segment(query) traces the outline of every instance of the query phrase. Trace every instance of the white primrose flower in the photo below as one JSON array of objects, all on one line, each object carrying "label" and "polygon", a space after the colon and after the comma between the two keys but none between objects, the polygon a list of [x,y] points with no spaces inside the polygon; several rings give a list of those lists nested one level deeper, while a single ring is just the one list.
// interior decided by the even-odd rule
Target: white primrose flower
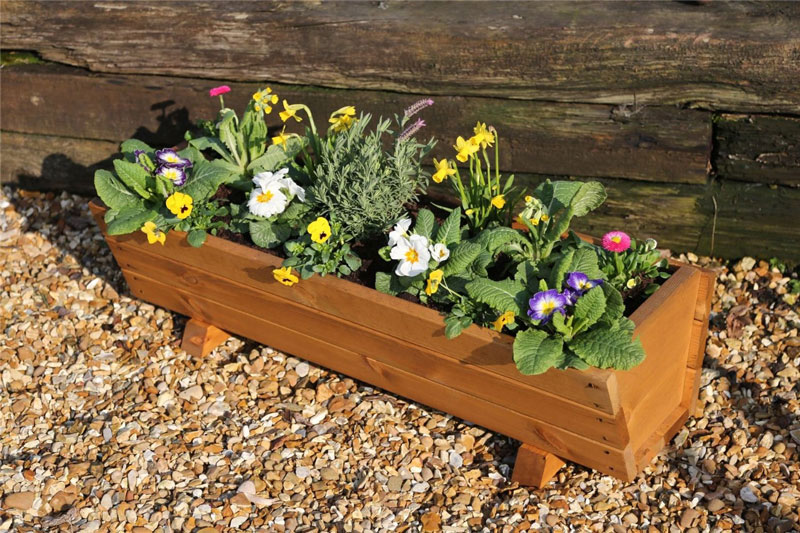
[{"label": "white primrose flower", "polygon": [[432,258],[438,263],[439,263],[448,259],[450,255],[450,251],[444,243],[437,243],[430,246],[429,249]]},{"label": "white primrose flower", "polygon": [[254,188],[250,195],[248,202],[248,208],[250,212],[257,216],[268,218],[279,214],[283,212],[290,201],[285,194],[280,190],[280,184],[276,182],[268,184],[265,188],[258,187]]},{"label": "white primrose flower", "polygon": [[274,172],[267,171],[256,174],[253,180],[256,186],[263,190],[267,190],[271,184],[278,184],[280,188],[285,190],[290,195],[296,197],[303,203],[305,200],[305,193],[304,189],[295,183],[292,179],[287,177],[289,170],[287,167]]},{"label": "white primrose flower", "polygon": [[408,231],[410,227],[412,221],[409,219],[401,219],[395,226],[393,230],[389,234],[389,240],[388,242],[389,246],[393,246],[397,245],[400,241],[408,237]]},{"label": "white primrose flower", "polygon": [[412,235],[408,238],[401,238],[392,249],[390,253],[391,258],[400,261],[394,272],[399,276],[413,277],[426,271],[430,260],[430,253],[428,249],[428,238],[418,235]]}]

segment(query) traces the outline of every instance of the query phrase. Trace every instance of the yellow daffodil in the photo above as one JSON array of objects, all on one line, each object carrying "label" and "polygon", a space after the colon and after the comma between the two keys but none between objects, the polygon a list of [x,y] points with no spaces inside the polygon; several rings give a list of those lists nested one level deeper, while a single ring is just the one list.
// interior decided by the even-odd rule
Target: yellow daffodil
[{"label": "yellow daffodil", "polygon": [[273,275],[276,280],[286,286],[291,286],[299,282],[299,278],[292,273],[291,267],[283,267],[273,270]]},{"label": "yellow daffodil", "polygon": [[434,158],[433,160],[436,170],[432,177],[433,181],[437,183],[440,183],[448,177],[455,174],[456,170],[450,167],[448,159],[443,159],[440,161],[438,161]]},{"label": "yellow daffodil", "polygon": [[429,274],[427,281],[427,285],[425,289],[425,293],[429,296],[436,293],[442,280],[443,276],[443,270],[440,269],[436,269]]},{"label": "yellow daffodil", "polygon": [[193,198],[187,194],[179,192],[175,192],[167,198],[166,203],[167,208],[180,219],[186,219],[191,213],[193,205]]},{"label": "yellow daffodil", "polygon": [[354,106],[345,106],[331,113],[329,121],[334,132],[339,133],[345,131],[351,127],[354,121],[354,118],[356,111]]},{"label": "yellow daffodil", "polygon": [[515,314],[511,311],[507,311],[500,316],[497,320],[493,322],[493,328],[498,332],[502,331],[503,327],[507,325],[515,323]]},{"label": "yellow daffodil", "polygon": [[495,137],[493,133],[487,129],[486,124],[478,122],[474,129],[474,135],[472,139],[476,145],[479,145],[482,149],[493,145],[495,141]]},{"label": "yellow daffodil", "polygon": [[503,194],[502,194],[495,196],[491,201],[492,206],[493,206],[498,209],[502,209],[504,206],[506,202]]},{"label": "yellow daffodil", "polygon": [[165,242],[166,234],[162,231],[158,230],[156,224],[151,221],[147,221],[140,230],[147,235],[148,244],[153,244],[159,242],[163,246]]},{"label": "yellow daffodil", "polygon": [[463,137],[459,136],[456,141],[456,145],[453,146],[458,153],[456,159],[463,163],[463,162],[467,162],[468,158],[479,150],[479,145],[474,142],[472,137],[471,139],[465,141]]},{"label": "yellow daffodil", "polygon": [[291,135],[285,134],[285,126],[278,135],[272,137],[272,141],[273,145],[282,145],[284,150],[288,149],[287,148],[287,142]]},{"label": "yellow daffodil", "polygon": [[324,243],[331,237],[331,228],[328,220],[323,217],[318,217],[317,219],[309,224],[307,228],[308,233],[310,234],[313,241],[319,243]]},{"label": "yellow daffodil", "polygon": [[287,100],[284,99],[283,102],[284,111],[280,111],[279,115],[282,121],[285,122],[290,118],[294,118],[298,122],[302,121],[301,117],[297,116],[297,112],[304,107],[302,104],[288,104]]}]

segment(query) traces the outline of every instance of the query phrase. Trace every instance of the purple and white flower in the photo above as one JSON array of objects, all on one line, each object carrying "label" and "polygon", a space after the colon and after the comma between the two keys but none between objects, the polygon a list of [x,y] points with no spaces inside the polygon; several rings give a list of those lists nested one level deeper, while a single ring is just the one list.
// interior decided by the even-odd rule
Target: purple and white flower
[{"label": "purple and white flower", "polygon": [[572,289],[577,292],[579,296],[590,289],[602,284],[603,280],[601,279],[590,280],[586,274],[578,271],[569,273],[567,280],[567,285]]},{"label": "purple and white flower", "polygon": [[187,179],[187,175],[184,169],[180,167],[162,166],[156,171],[156,176],[172,181],[174,185],[179,187],[184,185]]},{"label": "purple and white flower", "polygon": [[155,154],[160,165],[169,167],[184,168],[188,168],[192,167],[192,162],[188,159],[179,156],[175,150],[167,148],[167,149],[158,150]]},{"label": "purple and white flower", "polygon": [[536,293],[529,301],[529,306],[528,315],[534,320],[542,321],[540,323],[547,323],[555,312],[559,312],[563,315],[565,312],[564,307],[567,305],[566,298],[555,289],[548,290]]}]

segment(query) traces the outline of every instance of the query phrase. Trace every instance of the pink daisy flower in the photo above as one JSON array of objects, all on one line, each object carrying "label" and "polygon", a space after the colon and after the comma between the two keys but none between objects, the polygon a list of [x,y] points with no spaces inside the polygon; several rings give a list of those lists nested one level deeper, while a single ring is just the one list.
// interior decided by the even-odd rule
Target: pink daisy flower
[{"label": "pink daisy flower", "polygon": [[618,253],[623,252],[629,249],[631,244],[631,239],[627,234],[621,231],[612,231],[604,235],[602,239],[602,245],[605,250]]},{"label": "pink daisy flower", "polygon": [[224,94],[225,94],[231,91],[230,87],[226,85],[216,87],[209,90],[209,93],[210,97],[218,96]]}]

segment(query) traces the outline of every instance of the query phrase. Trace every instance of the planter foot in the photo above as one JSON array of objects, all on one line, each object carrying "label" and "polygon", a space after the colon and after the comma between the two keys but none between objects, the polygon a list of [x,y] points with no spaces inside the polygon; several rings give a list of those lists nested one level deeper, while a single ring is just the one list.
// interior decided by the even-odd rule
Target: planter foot
[{"label": "planter foot", "polygon": [[558,457],[550,453],[528,444],[520,444],[511,480],[521,485],[542,488],[552,479],[561,467],[565,465],[564,461]]},{"label": "planter foot", "polygon": [[214,326],[196,319],[190,319],[186,325],[182,339],[181,348],[194,357],[204,357],[230,337],[226,332],[219,329]]}]

